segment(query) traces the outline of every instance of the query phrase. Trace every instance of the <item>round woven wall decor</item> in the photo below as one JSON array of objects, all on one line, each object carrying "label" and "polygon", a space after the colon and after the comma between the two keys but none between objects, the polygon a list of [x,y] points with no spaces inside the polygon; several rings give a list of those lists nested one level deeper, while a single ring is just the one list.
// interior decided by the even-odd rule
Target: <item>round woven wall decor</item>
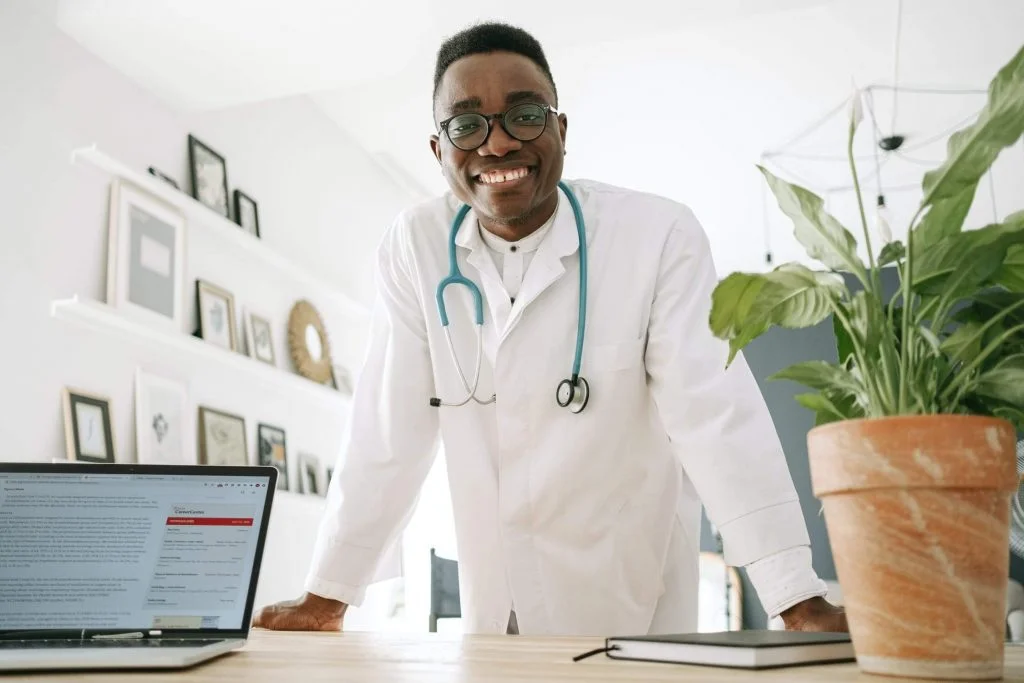
[{"label": "round woven wall decor", "polygon": [[289,316],[288,331],[288,341],[291,358],[299,374],[319,383],[324,383],[330,380],[332,375],[332,366],[329,341],[321,318],[317,310],[309,301],[300,300],[293,306]]}]

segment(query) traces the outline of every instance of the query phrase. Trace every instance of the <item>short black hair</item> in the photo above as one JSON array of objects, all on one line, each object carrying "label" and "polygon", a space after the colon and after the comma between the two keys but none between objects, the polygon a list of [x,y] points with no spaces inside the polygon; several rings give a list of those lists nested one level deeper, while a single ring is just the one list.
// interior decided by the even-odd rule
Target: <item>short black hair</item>
[{"label": "short black hair", "polygon": [[463,30],[447,39],[438,50],[435,69],[433,95],[435,99],[443,77],[448,68],[457,60],[471,55],[503,51],[519,54],[531,60],[540,68],[551,84],[557,105],[557,89],[542,47],[535,38],[523,29],[503,23],[491,22],[477,24]]}]

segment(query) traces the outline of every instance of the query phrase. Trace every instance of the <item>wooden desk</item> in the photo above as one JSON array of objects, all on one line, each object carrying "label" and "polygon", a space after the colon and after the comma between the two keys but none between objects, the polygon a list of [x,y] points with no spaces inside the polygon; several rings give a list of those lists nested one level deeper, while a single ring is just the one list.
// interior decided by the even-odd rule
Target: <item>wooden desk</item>
[{"label": "wooden desk", "polygon": [[[601,654],[577,663],[571,657],[604,644],[599,638],[540,638],[505,636],[469,636],[464,638],[439,634],[405,635],[378,633],[307,634],[254,631],[247,648],[185,671],[148,674],[134,672],[82,674],[37,674],[21,677],[2,676],[3,680],[42,683],[70,681],[165,683],[312,683],[320,681],[335,683],[439,683],[503,683],[571,681],[575,683],[632,682],[744,681],[748,680],[801,682],[806,681],[890,683],[899,679],[860,674],[855,663],[751,672],[716,668],[614,661]],[[1006,658],[1006,681],[1024,681],[1024,647],[1008,646]]]}]

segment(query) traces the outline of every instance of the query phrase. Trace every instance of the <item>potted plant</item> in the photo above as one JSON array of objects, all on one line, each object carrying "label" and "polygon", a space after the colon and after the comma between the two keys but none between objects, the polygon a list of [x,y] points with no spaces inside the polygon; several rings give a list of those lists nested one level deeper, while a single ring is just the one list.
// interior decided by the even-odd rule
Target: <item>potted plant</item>
[{"label": "potted plant", "polygon": [[[760,168],[783,211],[794,223],[796,237],[823,270],[790,262],[765,273],[734,273],[720,281],[713,294],[709,325],[716,336],[729,341],[728,364],[743,347],[773,326],[801,328],[817,325],[832,316],[838,363],[809,360],[773,375],[815,389],[796,398],[817,416],[807,440],[814,494],[821,499],[858,662],[862,671],[926,678],[973,680],[1002,678],[1010,501],[1018,483],[1015,465],[1016,433],[1024,428],[1024,211],[979,229],[962,230],[979,181],[1003,149],[1019,140],[1024,132],[1024,48],[991,81],[985,106],[974,123],[950,137],[945,162],[923,177],[923,199],[907,230],[905,244],[882,235],[882,244],[872,244],[853,155],[854,134],[862,117],[859,94],[853,98],[847,148],[868,264],[863,263],[855,236],[824,209],[823,199]],[[896,268],[901,283],[894,297],[884,297],[879,270],[884,267]],[[841,271],[857,284],[848,288]]]}]

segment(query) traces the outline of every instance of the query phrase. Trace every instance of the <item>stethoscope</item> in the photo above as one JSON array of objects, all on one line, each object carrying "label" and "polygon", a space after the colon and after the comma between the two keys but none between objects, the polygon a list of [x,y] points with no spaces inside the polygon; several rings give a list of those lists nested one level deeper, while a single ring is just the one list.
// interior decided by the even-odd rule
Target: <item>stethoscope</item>
[{"label": "stethoscope", "polygon": [[[456,256],[456,235],[470,207],[464,204],[457,212],[452,224],[449,240],[449,252],[450,274],[439,283],[436,293],[437,305],[442,326],[451,356],[467,395],[459,402],[445,402],[436,397],[429,399],[432,406],[460,407],[472,400],[484,406],[497,400],[493,393],[487,400],[476,397],[481,368],[483,348],[483,301],[479,288],[461,273]],[[575,355],[571,377],[560,381],[556,390],[556,400],[559,406],[568,408],[572,413],[579,413],[586,407],[589,397],[589,383],[579,375],[583,348],[586,310],[587,284],[587,264],[585,223],[579,203],[573,192],[565,183],[560,181],[558,185],[566,195],[573,209],[578,236],[580,257],[579,280],[579,306]],[[477,334],[476,366],[472,382],[468,381],[456,354],[449,328],[449,321],[444,300],[444,290],[453,284],[466,286],[473,296]]]}]

